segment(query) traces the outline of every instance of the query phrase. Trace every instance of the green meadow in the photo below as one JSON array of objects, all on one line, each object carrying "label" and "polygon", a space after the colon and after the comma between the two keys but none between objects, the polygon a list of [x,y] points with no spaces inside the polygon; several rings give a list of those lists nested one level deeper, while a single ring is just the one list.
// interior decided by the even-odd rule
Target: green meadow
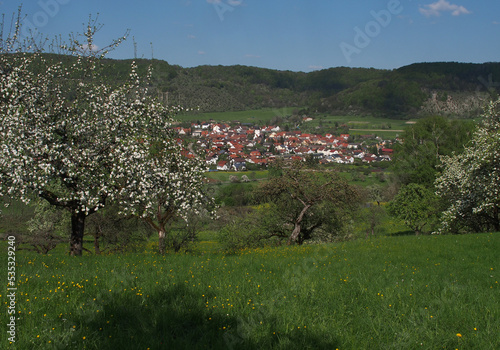
[{"label": "green meadow", "polygon": [[367,116],[358,116],[354,115],[348,116],[335,116],[325,115],[315,117],[313,121],[307,122],[315,126],[321,124],[325,125],[337,122],[340,124],[344,124],[354,129],[383,129],[389,131],[393,129],[397,132],[400,131],[409,125],[410,121],[402,119],[391,119],[379,117]]},{"label": "green meadow", "polygon": [[[345,125],[351,129],[353,134],[373,134],[395,137],[397,134],[401,134],[403,129],[412,122],[404,119],[389,119],[380,117],[366,116],[360,116],[316,115],[312,121],[303,123],[303,128],[308,129],[313,129],[321,125],[327,128],[337,125]],[[292,107],[285,107],[285,108],[249,110],[206,113],[185,113],[177,116],[177,120],[181,122],[208,121],[212,120],[218,122],[231,122],[235,121],[260,125],[267,125],[275,116],[282,117],[290,116],[298,108]]]},{"label": "green meadow", "polygon": [[292,114],[293,110],[297,108],[287,107],[289,108],[280,108],[274,109],[270,108],[254,110],[217,112],[205,113],[187,113],[177,116],[176,119],[182,122],[189,121],[208,121],[213,120],[217,122],[227,122],[238,121],[242,123],[263,124],[268,124],[270,120],[276,116],[284,117]]},{"label": "green meadow", "polygon": [[231,181],[231,177],[237,177],[240,182],[243,176],[247,176],[250,181],[256,181],[263,180],[267,179],[269,175],[267,170],[259,170],[257,171],[249,171],[243,172],[227,171],[207,172],[206,174],[207,178],[213,180],[226,183]]},{"label": "green meadow", "polygon": [[[337,171],[340,175],[344,177],[352,184],[362,187],[376,186],[377,185],[383,187],[389,185],[386,178],[392,173],[386,169],[382,169],[378,172],[374,172],[371,170],[377,170],[376,166],[381,164],[377,164],[373,166],[363,165],[356,166],[352,165],[342,165],[332,164],[328,169]],[[242,181],[243,176],[246,176],[250,182],[261,181],[267,180],[269,177],[269,170],[257,170],[255,171],[238,172],[234,171],[215,171],[206,173],[207,178],[213,183],[222,184],[230,183],[232,178]]]},{"label": "green meadow", "polygon": [[[240,251],[230,256],[218,252],[214,235],[206,235],[190,253],[158,255],[155,241],[137,247],[134,253],[102,255],[87,255],[77,258],[67,256],[65,246],[59,247],[46,256],[22,250],[16,252],[16,342],[9,345],[6,330],[7,313],[2,317],[1,348],[9,349],[310,349],[500,349],[500,290],[498,281],[500,233],[457,236],[404,236],[372,238],[334,244],[272,247]],[[0,297],[7,310],[8,299],[5,287]],[[2,241],[1,248],[6,262],[7,243]]]},{"label": "green meadow", "polygon": [[336,125],[346,125],[349,129],[349,134],[354,135],[374,135],[386,139],[393,139],[402,134],[404,129],[409,126],[412,122],[404,119],[392,119],[369,116],[337,116],[325,115],[323,116],[318,116],[313,120],[304,124],[304,126],[310,129],[315,129],[316,127],[329,128]]}]

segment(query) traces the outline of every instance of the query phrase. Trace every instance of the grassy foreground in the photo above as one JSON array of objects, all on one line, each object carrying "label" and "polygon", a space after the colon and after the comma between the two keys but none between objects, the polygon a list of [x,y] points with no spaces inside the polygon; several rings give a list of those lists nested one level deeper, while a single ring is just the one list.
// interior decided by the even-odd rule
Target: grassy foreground
[{"label": "grassy foreground", "polygon": [[[498,280],[500,233],[459,236],[413,236],[389,237],[318,246],[281,247],[242,251],[235,255],[228,256],[206,252],[159,256],[151,245],[143,253],[70,258],[62,251],[46,256],[20,251],[16,252],[17,269],[16,342],[9,345],[6,330],[7,310],[6,279],[0,294],[4,306],[0,339],[0,348],[11,349],[311,349],[500,349],[500,290]],[[2,242],[3,261],[7,261],[6,244]]]}]

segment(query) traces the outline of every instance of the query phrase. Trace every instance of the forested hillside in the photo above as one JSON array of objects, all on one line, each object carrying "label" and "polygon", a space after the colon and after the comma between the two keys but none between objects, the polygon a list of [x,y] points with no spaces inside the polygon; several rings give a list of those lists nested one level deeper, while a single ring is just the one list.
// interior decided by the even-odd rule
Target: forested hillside
[{"label": "forested hillside", "polygon": [[[196,108],[203,112],[212,112],[263,108],[304,107],[323,113],[354,114],[367,114],[391,118],[412,118],[435,114],[441,114],[468,118],[479,115],[485,103],[500,91],[500,63],[488,63],[480,64],[445,62],[437,63],[418,63],[392,70],[338,67],[308,73],[276,70],[244,66],[200,66],[193,68],[185,68],[175,65],[171,65],[164,61],[137,59],[140,73],[145,73],[150,64],[153,68],[153,86],[161,98],[171,104],[179,104],[185,107]],[[132,60],[117,60],[105,59],[103,74],[116,84],[122,83],[127,77]],[[55,60],[60,60],[62,56],[50,55]],[[70,58],[66,57],[62,61],[70,62]]]}]

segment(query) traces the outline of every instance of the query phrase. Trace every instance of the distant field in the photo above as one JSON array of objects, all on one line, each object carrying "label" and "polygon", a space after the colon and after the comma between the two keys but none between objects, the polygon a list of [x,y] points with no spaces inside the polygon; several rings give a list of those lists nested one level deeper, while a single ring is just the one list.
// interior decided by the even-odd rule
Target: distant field
[{"label": "distant field", "polygon": [[[313,120],[304,124],[304,126],[311,127],[315,127],[321,125],[328,127],[334,126],[336,122],[340,125],[346,125],[353,130],[355,134],[362,134],[370,131],[374,131],[392,136],[407,127],[411,121],[400,119],[394,119],[358,116],[336,116],[325,115],[318,116]],[[239,121],[243,123],[264,124],[269,124],[272,118],[276,116],[284,117],[292,114],[294,108],[279,108],[277,109],[266,109],[242,111],[236,111],[209,113],[189,114],[178,115],[177,120],[181,121],[207,121],[211,120],[223,122]]]},{"label": "distant field", "polygon": [[307,123],[307,126],[312,127],[320,126],[321,125],[327,128],[337,125],[346,125],[350,129],[349,133],[355,135],[374,134],[383,138],[393,138],[402,133],[406,127],[408,127],[412,121],[400,119],[394,119],[359,116],[320,116]]},{"label": "distant field", "polygon": [[284,116],[291,115],[293,110],[297,108],[289,108],[267,109],[240,111],[217,112],[211,113],[189,114],[180,115],[176,119],[180,121],[206,121],[213,120],[219,122],[225,122],[238,121],[242,123],[264,124],[268,124],[273,117],[278,116]]},{"label": "distant field", "polygon": [[360,130],[350,129],[349,134],[352,135],[374,135],[375,137],[379,137],[385,140],[392,140],[402,135],[402,132],[398,130],[384,130],[372,129]]},{"label": "distant field", "polygon": [[249,171],[241,172],[223,171],[211,172],[207,172],[206,175],[209,179],[211,179],[223,182],[229,182],[231,176],[236,176],[240,181],[243,175],[248,177],[250,181],[257,180],[268,179],[268,171],[266,170],[264,171]]}]

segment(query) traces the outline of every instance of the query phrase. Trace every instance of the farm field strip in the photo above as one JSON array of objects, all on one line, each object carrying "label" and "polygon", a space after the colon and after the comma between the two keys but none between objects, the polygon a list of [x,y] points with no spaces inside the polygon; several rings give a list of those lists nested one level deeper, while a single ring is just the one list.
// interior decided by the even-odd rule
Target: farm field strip
[{"label": "farm field strip", "polygon": [[[261,122],[269,123],[272,118],[276,116],[285,117],[292,114],[293,110],[298,109],[295,107],[285,107],[287,108],[271,109],[269,108],[265,109],[241,111],[214,112],[193,114],[189,113],[180,114],[177,118],[178,121],[207,121],[212,120],[224,122],[238,121],[244,123],[252,123],[257,124]],[[381,125],[390,125],[400,130],[405,127],[414,122],[403,119],[392,119],[379,117],[363,116],[345,116],[317,115],[312,121],[304,123],[304,127],[310,125],[315,126],[319,125],[320,120],[323,124],[333,123],[337,122],[342,124],[359,126],[364,125],[368,125],[375,126],[367,129],[380,129]],[[386,131],[391,131],[389,128],[381,130]]]},{"label": "farm field strip", "polygon": [[367,129],[351,128],[350,131],[359,131],[376,132],[396,132],[400,133],[405,131],[403,130],[389,129]]}]

